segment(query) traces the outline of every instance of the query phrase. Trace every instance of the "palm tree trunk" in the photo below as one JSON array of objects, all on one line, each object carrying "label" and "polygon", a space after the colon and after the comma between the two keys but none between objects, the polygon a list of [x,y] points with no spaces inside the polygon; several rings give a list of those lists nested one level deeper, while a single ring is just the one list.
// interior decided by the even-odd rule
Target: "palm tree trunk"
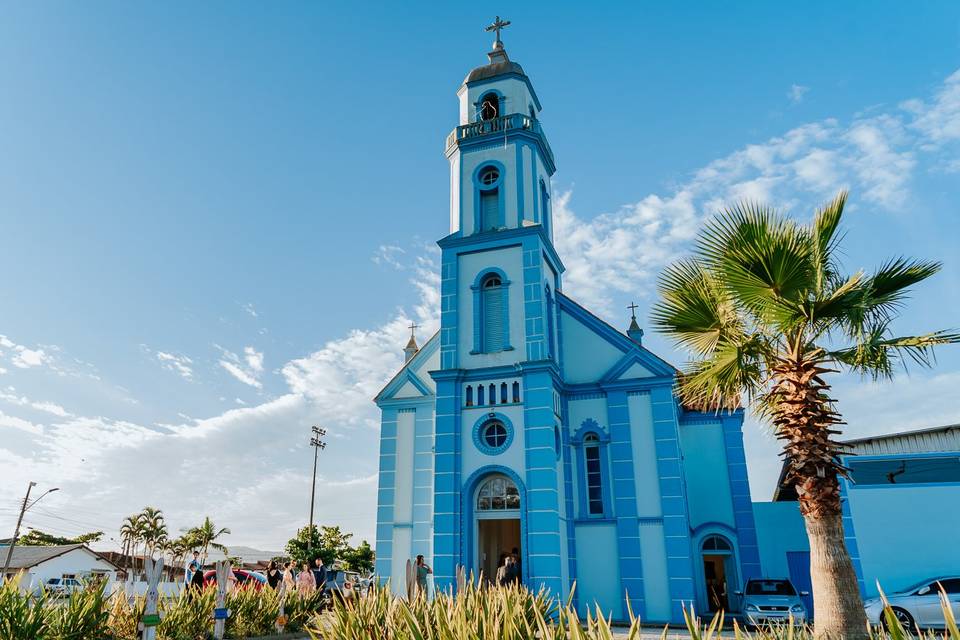
[{"label": "palm tree trunk", "polygon": [[811,573],[816,621],[814,638],[818,640],[852,640],[869,638],[867,622],[855,571],[845,543],[841,516],[838,512],[817,516],[809,513],[804,518],[810,547]]},{"label": "palm tree trunk", "polygon": [[830,370],[824,367],[822,350],[803,353],[799,347],[795,352],[783,357],[773,369],[775,384],[769,396],[777,437],[785,442],[784,451],[788,467],[786,481],[795,485],[799,500],[799,510],[805,521],[811,553],[811,580],[813,589],[815,616],[814,640],[866,640],[870,636],[856,575],[844,540],[839,477],[847,471],[839,462],[845,446],[833,439],[837,426],[843,423],[827,393],[830,388],[820,376]]}]

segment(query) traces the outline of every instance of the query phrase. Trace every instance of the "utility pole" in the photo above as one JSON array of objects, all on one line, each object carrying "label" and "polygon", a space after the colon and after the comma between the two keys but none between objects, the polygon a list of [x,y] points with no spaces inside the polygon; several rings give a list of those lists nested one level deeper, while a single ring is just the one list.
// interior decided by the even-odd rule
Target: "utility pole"
[{"label": "utility pole", "polygon": [[313,476],[311,488],[310,515],[308,531],[307,551],[308,557],[312,552],[312,539],[314,516],[315,490],[316,475],[318,455],[320,449],[325,449],[326,443],[320,439],[327,434],[325,429],[314,425],[312,428],[312,434],[310,444],[315,450],[315,455],[313,467]]},{"label": "utility pole", "polygon": [[2,573],[0,573],[0,584],[4,581],[11,562],[13,553],[19,534],[20,529],[25,512],[37,502],[48,494],[58,490],[58,488],[52,488],[37,498],[32,502],[29,501],[30,494],[33,487],[37,486],[37,482],[29,481],[28,488],[25,497],[23,501],[15,529],[13,537],[7,551],[6,557]]}]

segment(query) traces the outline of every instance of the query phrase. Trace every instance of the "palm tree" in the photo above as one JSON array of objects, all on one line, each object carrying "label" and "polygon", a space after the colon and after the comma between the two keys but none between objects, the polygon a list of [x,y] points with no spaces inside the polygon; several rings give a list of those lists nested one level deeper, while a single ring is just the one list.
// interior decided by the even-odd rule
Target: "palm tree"
[{"label": "palm tree", "polygon": [[202,564],[206,564],[208,550],[211,547],[227,554],[227,547],[216,542],[221,536],[231,534],[230,530],[226,528],[217,529],[208,515],[199,527],[195,527],[189,530],[187,534],[194,542],[198,547],[202,547]]},{"label": "palm tree", "polygon": [[124,557],[127,558],[127,568],[130,569],[136,568],[131,566],[135,542],[138,535],[138,516],[132,515],[124,519],[120,528],[120,532]]},{"label": "palm tree", "polygon": [[158,546],[167,540],[168,534],[168,530],[161,510],[148,506],[143,509],[139,516],[142,527],[142,539],[144,543],[145,556],[148,551],[152,559]]},{"label": "palm tree", "polygon": [[742,204],[722,213],[700,232],[694,256],[670,266],[661,276],[659,289],[662,300],[653,309],[653,324],[695,355],[678,382],[682,402],[703,410],[724,410],[738,405],[742,395],[783,441],[788,470],[785,481],[795,485],[810,544],[814,603],[817,614],[815,634],[818,639],[867,638],[867,627],[855,573],[843,539],[839,477],[847,473],[838,460],[844,446],[833,439],[842,421],[825,379],[826,374],[847,370],[877,379],[888,378],[908,359],[922,366],[931,365],[934,345],[959,342],[960,335],[940,331],[916,336],[894,336],[890,327],[906,300],[908,289],[938,272],[940,264],[900,258],[890,260],[872,274],[842,275],[838,261],[839,226],[847,196],[843,191],[805,226],[760,205]]}]

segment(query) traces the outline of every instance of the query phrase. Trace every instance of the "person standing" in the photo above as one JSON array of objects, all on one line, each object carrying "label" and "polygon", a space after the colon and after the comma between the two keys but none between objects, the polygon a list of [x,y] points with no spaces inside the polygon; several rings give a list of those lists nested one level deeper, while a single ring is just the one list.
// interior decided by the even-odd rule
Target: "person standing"
[{"label": "person standing", "polygon": [[266,571],[267,582],[270,588],[277,589],[283,578],[275,560],[271,560],[268,566],[267,573]]},{"label": "person standing", "polygon": [[194,596],[199,595],[203,590],[205,586],[205,582],[202,570],[198,569],[192,573],[190,581],[187,586],[188,592],[188,599],[192,600]]},{"label": "person standing", "polygon": [[416,556],[416,580],[418,591],[426,597],[428,592],[427,579],[428,575],[432,574],[432,568],[424,562],[424,556],[421,554]]},{"label": "person standing", "polygon": [[293,591],[296,587],[292,561],[289,561],[284,564],[284,569],[282,575],[282,580],[286,590],[289,591]]},{"label": "person standing", "polygon": [[513,562],[513,556],[508,555],[503,562],[503,566],[497,572],[497,584],[503,587],[507,587],[513,584],[514,578],[516,575],[516,566]]},{"label": "person standing", "polygon": [[184,582],[187,586],[192,584],[193,573],[201,571],[201,564],[199,558],[199,551],[195,550],[192,553],[192,558],[187,561],[184,568],[185,573],[184,578]]},{"label": "person standing", "polygon": [[322,558],[318,556],[314,561],[313,574],[316,586],[319,589],[325,589],[325,585],[327,581],[327,571]]},{"label": "person standing", "polygon": [[304,562],[302,570],[297,577],[297,589],[300,594],[304,596],[310,596],[316,589],[316,582],[309,562]]},{"label": "person standing", "polygon": [[495,578],[495,586],[505,586],[508,582],[509,560],[509,556],[503,552],[500,556],[498,567]]}]

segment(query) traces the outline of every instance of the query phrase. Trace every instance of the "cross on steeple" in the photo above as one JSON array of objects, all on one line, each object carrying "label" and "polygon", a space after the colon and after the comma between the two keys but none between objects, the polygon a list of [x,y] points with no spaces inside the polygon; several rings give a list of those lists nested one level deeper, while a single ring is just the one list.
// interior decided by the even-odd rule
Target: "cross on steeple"
[{"label": "cross on steeple", "polygon": [[411,331],[410,338],[404,350],[405,358],[405,362],[407,362],[416,354],[419,349],[416,341],[415,334],[416,329],[421,326],[413,322],[408,327]]},{"label": "cross on steeple", "polygon": [[626,334],[638,344],[642,343],[643,330],[638,325],[635,312],[638,307],[635,303],[631,301],[631,304],[626,307],[631,310],[631,322]]},{"label": "cross on steeple", "polygon": [[501,40],[501,30],[511,24],[510,20],[505,21],[501,20],[500,16],[496,16],[495,22],[485,28],[485,32],[495,32],[495,41],[493,45],[493,49],[503,49],[503,44]]}]

